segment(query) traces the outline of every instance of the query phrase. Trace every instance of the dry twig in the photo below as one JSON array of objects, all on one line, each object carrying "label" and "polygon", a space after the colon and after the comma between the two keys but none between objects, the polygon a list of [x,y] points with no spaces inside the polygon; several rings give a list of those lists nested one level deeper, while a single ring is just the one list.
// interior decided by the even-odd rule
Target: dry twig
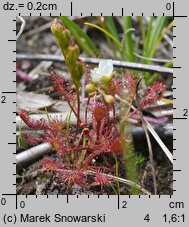
[{"label": "dry twig", "polygon": [[[150,72],[155,72],[164,74],[173,75],[173,69],[161,66],[152,65],[148,65],[139,63],[135,63],[123,61],[114,60],[112,61],[115,68],[116,67],[120,67],[134,70]],[[36,54],[35,55],[29,54],[31,55],[23,54],[17,54],[16,59],[19,60],[41,61],[63,62],[64,62],[64,60],[63,56],[48,55]],[[103,59],[79,57],[81,58],[80,59],[88,64],[100,64],[98,63]]]},{"label": "dry twig", "polygon": [[17,41],[24,30],[26,25],[26,24],[25,20],[20,16],[18,16],[18,18],[21,22],[22,23],[19,31],[17,35],[16,34],[16,39]]},{"label": "dry twig", "polygon": [[51,144],[47,143],[43,143],[39,145],[38,145],[27,150],[16,155],[16,162],[18,166],[21,166],[38,158],[45,154],[46,154],[50,151],[52,147]]}]

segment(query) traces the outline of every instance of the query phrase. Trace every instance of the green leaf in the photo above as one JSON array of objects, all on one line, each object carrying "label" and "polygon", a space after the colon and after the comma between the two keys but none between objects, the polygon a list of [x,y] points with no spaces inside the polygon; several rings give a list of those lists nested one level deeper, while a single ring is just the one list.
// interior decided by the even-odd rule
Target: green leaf
[{"label": "green leaf", "polygon": [[143,42],[143,46],[146,38],[146,32],[145,27],[143,21],[143,16],[137,16],[137,18],[140,28],[142,36]]},{"label": "green leaf", "polygon": [[[152,24],[153,20],[153,16],[151,19],[149,25],[149,34],[147,36],[147,40],[145,44],[145,57],[150,57],[151,59],[154,55],[153,51],[154,49],[154,47],[158,39],[159,39],[164,28],[168,19],[168,17],[162,16],[164,17],[161,16],[157,17],[154,23],[155,24]],[[147,62],[151,62],[149,60],[145,60],[145,64]]]},{"label": "green leaf", "polygon": [[47,108],[45,106],[45,113],[47,117],[47,118],[49,125],[51,122],[51,121]]},{"label": "green leaf", "polygon": [[174,100],[165,99],[161,99],[161,102],[164,102],[166,104],[174,104],[173,101]]},{"label": "green leaf", "polygon": [[166,33],[173,27],[173,21],[171,22],[170,23],[164,30],[163,29],[160,35],[157,39],[151,51],[150,58],[152,58],[153,57],[156,50],[159,44],[163,38]]},{"label": "green leaf", "polygon": [[[164,17],[160,16],[158,17],[157,18],[155,22],[154,27],[155,28],[153,28],[151,36],[149,45],[148,50],[149,54],[150,53],[157,40],[158,40],[165,26],[167,19],[167,17],[163,16]],[[150,58],[150,55],[149,56]]]},{"label": "green leaf", "polygon": [[118,40],[119,40],[119,35],[115,24],[114,20],[112,16],[108,16],[106,17],[107,27],[108,31]]},{"label": "green leaf", "polygon": [[[149,25],[148,26],[148,30],[146,38],[144,45],[143,56],[149,58],[153,58],[155,54],[156,48],[157,50],[158,45],[161,40],[161,35],[166,24],[168,19],[168,17],[162,16],[164,17],[161,16],[157,17],[150,17]],[[145,80],[148,84],[149,76],[149,73],[145,72],[147,73],[143,73],[144,78],[145,76]],[[143,59],[141,62],[144,64],[151,64],[151,60]],[[153,76],[153,80],[156,80],[157,76],[157,74]],[[149,82],[150,84],[151,82],[151,81]]]},{"label": "green leaf", "polygon": [[[148,48],[150,40],[152,30],[152,26],[154,18],[155,17],[150,17],[150,21],[148,27],[147,35],[144,43],[143,55],[144,57],[148,57],[148,49],[150,48]],[[147,60],[143,60],[142,63],[145,63],[146,61]]]},{"label": "green leaf", "polygon": [[135,58],[133,46],[132,34],[131,31],[129,31],[132,27],[131,25],[132,21],[132,17],[130,16],[125,16],[121,19],[123,20],[124,36],[124,42],[128,57],[128,60],[132,62],[136,61],[135,60]]},{"label": "green leaf", "polygon": [[91,23],[86,22],[85,24],[95,28],[101,31],[102,32],[111,39],[112,39],[119,49],[122,54],[124,54],[128,59],[129,57],[127,53],[123,47],[119,40],[106,30],[99,26]]}]

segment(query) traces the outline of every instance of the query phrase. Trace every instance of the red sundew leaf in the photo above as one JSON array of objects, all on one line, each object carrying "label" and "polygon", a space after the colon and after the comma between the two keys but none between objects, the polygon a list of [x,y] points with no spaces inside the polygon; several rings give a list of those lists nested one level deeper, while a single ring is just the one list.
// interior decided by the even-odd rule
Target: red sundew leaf
[{"label": "red sundew leaf", "polygon": [[58,177],[62,180],[63,180],[68,183],[68,186],[75,184],[77,184],[82,187],[85,186],[85,179],[86,181],[84,173],[80,170],[74,169],[63,169],[63,170],[59,172]]},{"label": "red sundew leaf", "polygon": [[112,182],[112,178],[108,175],[104,174],[100,172],[96,172],[95,175],[94,179],[95,181],[94,185],[99,186],[97,185],[106,186],[104,185],[109,186]]},{"label": "red sundew leaf", "polygon": [[136,83],[135,78],[133,73],[129,72],[126,73],[122,75],[125,79],[126,85],[126,86],[129,92],[129,96],[131,100],[133,99],[136,93]]},{"label": "red sundew leaf", "polygon": [[39,142],[38,138],[36,138],[29,133],[28,132],[24,132],[23,135],[24,140],[29,144],[31,145],[35,145],[39,143],[40,141]]},{"label": "red sundew leaf", "polygon": [[29,128],[35,129],[39,128],[44,129],[48,129],[49,127],[49,126],[46,120],[42,118],[43,119],[38,120],[35,120],[31,119],[28,113],[29,112],[25,110],[21,110],[19,114],[20,117]]},{"label": "red sundew leaf", "polygon": [[52,159],[53,158],[46,157],[42,159],[41,164],[43,170],[52,171],[59,171],[57,170],[62,169],[62,166],[60,162]]},{"label": "red sundew leaf", "polygon": [[66,122],[61,119],[55,118],[53,118],[50,123],[51,129],[54,131],[59,132],[63,132],[63,128],[64,130],[66,126]]},{"label": "red sundew leaf", "polygon": [[52,91],[56,91],[63,97],[70,102],[74,101],[75,97],[75,94],[73,89],[67,81],[61,76],[54,74],[52,74],[52,76],[53,86]]},{"label": "red sundew leaf", "polygon": [[62,133],[57,133],[57,132],[50,128],[50,130],[46,130],[46,131],[41,133],[40,136],[41,143],[42,142],[46,142],[51,144],[52,145],[52,149],[56,151],[61,154],[63,153],[62,151],[62,147],[63,147],[65,143],[65,139],[64,135],[60,134]]},{"label": "red sundew leaf", "polygon": [[61,89],[59,87],[60,85],[63,86],[65,82],[64,78],[55,74],[52,75],[52,80],[54,85],[54,89],[57,90]]},{"label": "red sundew leaf", "polygon": [[121,139],[119,138],[117,138],[111,143],[110,150],[116,154],[122,154],[124,150],[124,145]]},{"label": "red sundew leaf", "polygon": [[95,119],[97,123],[99,123],[106,117],[108,112],[107,113],[107,108],[103,103],[97,102],[94,104],[93,110],[93,114],[94,118]]},{"label": "red sundew leaf", "polygon": [[140,104],[142,108],[143,107],[147,105],[149,105],[159,100],[163,97],[163,93],[165,92],[165,85],[159,82],[156,83],[148,88],[145,92],[145,97],[141,100]]},{"label": "red sundew leaf", "polygon": [[119,94],[120,90],[120,86],[119,82],[114,79],[112,79],[109,84],[108,87],[108,95],[116,96],[114,95]]}]

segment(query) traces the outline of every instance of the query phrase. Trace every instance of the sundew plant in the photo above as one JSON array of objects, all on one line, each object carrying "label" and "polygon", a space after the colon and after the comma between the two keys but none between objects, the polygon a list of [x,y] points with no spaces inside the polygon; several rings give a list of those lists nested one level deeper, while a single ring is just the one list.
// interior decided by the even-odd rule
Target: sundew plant
[{"label": "sundew plant", "polygon": [[[146,89],[142,89],[138,87],[139,82],[132,72],[124,71],[121,73],[116,72],[111,59],[101,61],[97,67],[87,66],[80,58],[80,49],[73,39],[69,30],[55,19],[52,24],[51,29],[52,33],[55,37],[64,57],[70,75],[71,81],[67,81],[64,77],[52,72],[52,78],[53,86],[50,92],[57,92],[61,98],[65,99],[70,108],[70,114],[65,120],[60,117],[36,120],[33,120],[28,110],[24,109],[20,111],[19,116],[30,129],[36,130],[40,129],[40,133],[34,134],[26,130],[21,133],[28,144],[35,145],[44,142],[52,144],[52,152],[56,152],[57,156],[46,156],[40,161],[41,165],[41,172],[54,174],[60,181],[65,181],[67,187],[67,192],[75,184],[87,189],[95,187],[108,187],[112,189],[112,193],[116,194],[120,194],[120,183],[125,183],[132,187],[136,187],[144,193],[146,193],[136,182],[132,182],[126,179],[126,175],[121,178],[119,160],[127,151],[127,139],[122,129],[126,121],[134,114],[147,105],[154,103],[161,99],[165,90],[165,86],[161,83],[157,82]],[[85,102],[85,107],[84,114],[81,114],[81,103],[84,103],[81,99],[81,81],[82,77],[85,81],[85,91],[87,95]],[[124,112],[120,112],[118,107],[120,100],[124,100],[127,107]],[[76,125],[70,124],[70,117],[72,113],[76,118]],[[139,98],[137,98],[138,89],[140,92]],[[131,108],[134,104],[135,108]]]}]

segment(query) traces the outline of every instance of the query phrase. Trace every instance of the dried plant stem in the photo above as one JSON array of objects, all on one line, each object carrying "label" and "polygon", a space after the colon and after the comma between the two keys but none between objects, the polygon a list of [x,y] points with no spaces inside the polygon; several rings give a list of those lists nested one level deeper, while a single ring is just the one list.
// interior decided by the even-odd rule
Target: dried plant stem
[{"label": "dried plant stem", "polygon": [[132,187],[134,187],[138,189],[144,193],[148,195],[151,195],[151,193],[145,189],[143,188],[139,185],[129,180],[114,176],[110,175],[107,176],[111,176],[109,177],[116,181],[120,181],[118,182],[128,185]]},{"label": "dried plant stem", "polygon": [[[173,75],[173,69],[171,68],[164,67],[162,66],[150,65],[138,63],[129,62],[123,61],[113,60],[112,62],[115,67],[124,68],[141,71],[152,72],[160,73],[169,75]],[[64,57],[60,56],[50,55],[41,55],[39,54],[35,55],[29,54],[31,55],[21,54],[17,54],[16,57],[17,60],[23,60],[40,61],[44,61],[61,62],[65,62]],[[80,57],[80,59],[84,62],[88,64],[100,64],[98,63],[104,59],[102,59],[90,58]]]},{"label": "dried plant stem", "polygon": [[140,83],[142,79],[142,77],[141,77],[138,82],[136,86],[136,102],[138,109],[139,114],[141,119],[145,134],[147,142],[149,154],[150,161],[151,165],[153,181],[154,189],[154,194],[157,195],[157,189],[156,174],[154,162],[153,155],[152,147],[148,131],[147,127],[146,122],[143,117],[142,110],[140,104],[140,98],[138,92],[138,88]]},{"label": "dried plant stem", "polygon": [[31,148],[16,155],[16,162],[18,166],[20,166],[24,165],[29,162],[32,162],[33,160],[38,158],[45,154],[47,154],[52,148],[51,144],[47,143],[43,143],[41,144]]},{"label": "dried plant stem", "polygon": [[16,39],[17,41],[24,30],[26,25],[25,19],[24,21],[23,17],[19,16],[17,16],[18,18],[21,22],[22,23],[19,31],[17,35],[16,34]]}]

